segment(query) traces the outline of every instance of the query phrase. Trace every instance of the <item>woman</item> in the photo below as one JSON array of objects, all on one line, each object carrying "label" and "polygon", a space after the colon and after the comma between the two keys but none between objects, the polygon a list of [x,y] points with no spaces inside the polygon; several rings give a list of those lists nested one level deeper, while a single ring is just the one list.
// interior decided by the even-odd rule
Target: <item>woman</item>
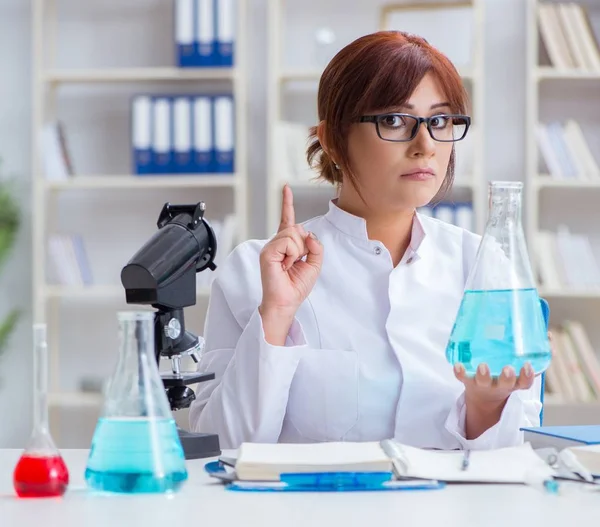
[{"label": "woman", "polygon": [[445,349],[480,240],[476,234],[419,214],[415,210],[442,195],[453,184],[454,143],[468,132],[467,99],[460,77],[448,59],[418,37],[396,32],[381,32],[360,38],[337,53],[322,75],[318,96],[319,123],[313,132],[307,156],[327,181],[339,185],[339,197],[331,202],[327,214],[296,225],[291,190],[284,188],[281,222],[278,233],[268,241],[248,241],[239,245],[223,264],[213,285],[205,330],[206,349],[198,370],[216,372],[216,380],[201,384],[189,415],[193,431],[218,433],[223,448],[234,448],[245,442],[373,441],[393,437],[406,444],[434,448],[494,448],[521,443],[520,427],[539,424],[540,383],[528,364],[520,373],[507,366],[498,379],[492,379],[486,365],[480,366],[475,377],[468,378],[460,364],[453,368],[445,359]]}]

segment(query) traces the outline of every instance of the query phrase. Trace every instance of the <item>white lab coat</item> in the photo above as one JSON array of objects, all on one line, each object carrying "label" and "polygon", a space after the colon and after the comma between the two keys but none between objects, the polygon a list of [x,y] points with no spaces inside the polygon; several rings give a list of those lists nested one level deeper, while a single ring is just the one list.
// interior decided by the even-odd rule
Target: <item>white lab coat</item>
[{"label": "white lab coat", "polygon": [[199,372],[215,372],[217,379],[197,385],[197,398],[190,408],[190,426],[193,431],[219,433],[222,448],[237,448],[243,441],[262,442],[371,441],[392,437],[405,444],[423,447],[449,449],[459,448],[486,449],[518,444],[523,440],[520,426],[538,426],[541,407],[539,377],[531,389],[514,392],[509,398],[499,422],[476,439],[466,440],[464,428],[465,417],[464,386],[454,378],[453,368],[445,359],[445,348],[481,238],[465,230],[422,215],[415,215],[410,246],[400,263],[394,269],[390,254],[382,243],[368,239],[365,220],[342,211],[331,201],[328,213],[304,223],[305,229],[315,233],[324,246],[323,266],[316,285],[297,313],[284,347],[267,344],[257,309],[262,295],[258,255],[266,241],[248,240],[237,247],[222,265],[212,287],[205,328],[205,351],[198,365]]}]

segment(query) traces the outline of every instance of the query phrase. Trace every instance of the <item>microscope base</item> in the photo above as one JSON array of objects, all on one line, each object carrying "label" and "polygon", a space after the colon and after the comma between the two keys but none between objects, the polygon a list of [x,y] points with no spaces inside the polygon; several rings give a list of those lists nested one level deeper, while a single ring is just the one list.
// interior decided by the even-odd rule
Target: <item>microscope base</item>
[{"label": "microscope base", "polygon": [[219,439],[218,435],[214,434],[193,433],[182,429],[178,429],[179,436],[184,451],[185,459],[196,459],[212,457],[218,457],[221,453]]}]

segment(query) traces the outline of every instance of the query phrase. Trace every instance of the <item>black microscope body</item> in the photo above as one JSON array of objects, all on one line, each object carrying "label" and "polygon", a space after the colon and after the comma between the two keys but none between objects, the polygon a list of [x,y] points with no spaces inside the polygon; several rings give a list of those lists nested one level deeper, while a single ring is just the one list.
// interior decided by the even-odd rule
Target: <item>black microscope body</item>
[{"label": "black microscope body", "polygon": [[[196,364],[203,349],[203,340],[186,329],[184,318],[184,308],[196,304],[196,273],[207,269],[216,270],[215,260],[217,243],[213,229],[204,217],[205,202],[189,205],[164,205],[157,222],[158,230],[132,258],[122,270],[121,281],[125,289],[127,304],[151,305],[156,311],[154,317],[154,336],[157,365],[163,357],[171,360],[172,374],[160,373],[172,411],[188,408],[196,396],[189,385],[215,379],[214,373],[180,372],[180,363],[182,356],[189,355]],[[186,459],[192,459],[218,456],[221,452],[218,435],[194,433],[179,429],[179,433]]]}]

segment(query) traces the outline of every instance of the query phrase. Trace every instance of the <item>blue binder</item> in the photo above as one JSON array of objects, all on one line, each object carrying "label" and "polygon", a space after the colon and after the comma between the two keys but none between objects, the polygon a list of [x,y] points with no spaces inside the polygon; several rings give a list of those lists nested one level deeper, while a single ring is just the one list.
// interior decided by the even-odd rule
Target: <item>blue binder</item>
[{"label": "blue binder", "polygon": [[168,174],[173,172],[173,155],[172,132],[172,99],[167,96],[160,96],[152,98],[152,162],[151,173],[156,174]]},{"label": "blue binder", "polygon": [[195,7],[194,28],[195,66],[202,67],[213,67],[218,65],[218,55],[216,39],[216,11],[215,0],[194,0]]},{"label": "blue binder", "polygon": [[194,172],[194,162],[192,144],[192,118],[193,114],[192,109],[193,99],[188,96],[175,96],[172,98],[173,110],[173,173],[182,174],[189,174]]},{"label": "blue binder", "polygon": [[175,26],[174,30],[176,41],[176,61],[179,67],[194,67],[196,64],[196,52],[194,38],[195,4],[195,0],[176,0],[175,5]]},{"label": "blue binder", "polygon": [[192,162],[193,172],[200,174],[214,172],[214,121],[212,107],[212,98],[206,94],[194,97],[192,105],[192,133],[193,143],[192,155],[193,157]]},{"label": "blue binder", "polygon": [[236,16],[235,11],[236,5],[236,0],[215,0],[216,28],[216,45],[217,49],[216,58],[217,65],[228,67],[233,66],[234,62],[234,54],[236,27]]},{"label": "blue binder", "polygon": [[214,145],[214,171],[217,173],[233,173],[235,169],[235,114],[234,99],[232,95],[219,95],[214,97],[213,101]]},{"label": "blue binder", "polygon": [[133,174],[148,174],[152,172],[152,141],[151,137],[152,123],[152,101],[150,97],[146,95],[137,95],[133,97],[131,105],[131,138],[133,154]]}]

